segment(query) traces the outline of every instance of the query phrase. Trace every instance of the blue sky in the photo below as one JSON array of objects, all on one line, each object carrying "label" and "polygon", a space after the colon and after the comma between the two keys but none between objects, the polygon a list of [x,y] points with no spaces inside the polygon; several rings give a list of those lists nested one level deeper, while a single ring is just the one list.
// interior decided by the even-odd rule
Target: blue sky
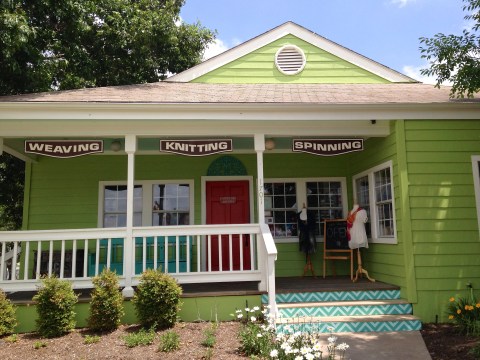
[{"label": "blue sky", "polygon": [[204,26],[217,32],[217,42],[208,50],[208,54],[213,55],[237,45],[290,20],[337,43],[405,74],[425,82],[432,82],[432,79],[420,78],[419,69],[427,66],[425,60],[421,59],[419,37],[430,37],[439,32],[447,34],[460,34],[468,25],[464,17],[466,13],[462,10],[464,2],[460,0],[187,0],[181,12],[182,19],[188,23],[200,22]]}]

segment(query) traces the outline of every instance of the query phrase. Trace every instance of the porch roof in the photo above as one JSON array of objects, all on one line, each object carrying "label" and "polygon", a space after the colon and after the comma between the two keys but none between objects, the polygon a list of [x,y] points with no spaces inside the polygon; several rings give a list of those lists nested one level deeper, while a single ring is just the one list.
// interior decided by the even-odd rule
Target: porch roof
[{"label": "porch roof", "polygon": [[187,104],[287,104],[348,105],[429,104],[443,104],[465,102],[480,102],[480,93],[472,99],[450,99],[449,95],[451,88],[447,87],[436,88],[432,85],[417,83],[365,84],[215,84],[193,83],[176,83],[166,81],[162,82],[135,85],[106,87],[39,93],[0,97],[0,102],[8,103],[118,103]]}]

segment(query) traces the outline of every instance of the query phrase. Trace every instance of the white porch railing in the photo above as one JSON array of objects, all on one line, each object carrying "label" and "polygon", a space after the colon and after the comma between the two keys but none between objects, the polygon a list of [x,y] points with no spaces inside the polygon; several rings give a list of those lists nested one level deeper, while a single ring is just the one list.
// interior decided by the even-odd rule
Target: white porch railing
[{"label": "white porch railing", "polygon": [[[91,279],[106,267],[116,270],[119,276],[121,286],[138,284],[141,273],[148,268],[159,268],[175,277],[179,283],[203,283],[216,282],[259,281],[259,290],[269,292],[271,311],[275,312],[275,276],[274,271],[277,252],[273,239],[267,226],[255,224],[238,224],[236,225],[211,225],[133,228],[133,237],[129,240],[126,228],[104,229],[54,230],[0,232],[0,288],[7,292],[36,290],[42,276],[55,274],[59,278],[71,280],[74,288],[87,288],[92,287]],[[129,275],[126,269],[131,269]]]}]

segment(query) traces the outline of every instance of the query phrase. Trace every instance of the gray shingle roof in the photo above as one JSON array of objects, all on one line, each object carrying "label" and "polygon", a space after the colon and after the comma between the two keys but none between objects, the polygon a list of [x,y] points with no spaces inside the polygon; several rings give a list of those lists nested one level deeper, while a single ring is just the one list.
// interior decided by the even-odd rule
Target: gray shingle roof
[{"label": "gray shingle roof", "polygon": [[[140,103],[173,104],[240,104],[244,103],[275,104],[412,104],[450,103],[461,101],[449,98],[450,87],[436,88],[432,85],[416,83],[394,84],[220,84],[159,82],[147,84],[94,88],[0,97],[0,102],[56,102]],[[466,102],[480,102],[480,93],[475,98],[460,100]]]}]

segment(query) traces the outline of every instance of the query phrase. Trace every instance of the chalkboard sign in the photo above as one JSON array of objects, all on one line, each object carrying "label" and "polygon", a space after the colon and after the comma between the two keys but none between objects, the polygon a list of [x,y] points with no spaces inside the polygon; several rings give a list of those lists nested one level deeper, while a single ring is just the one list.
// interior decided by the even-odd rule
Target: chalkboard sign
[{"label": "chalkboard sign", "polygon": [[325,249],[330,250],[346,250],[350,249],[348,244],[347,231],[347,224],[346,220],[325,220],[324,227],[324,242]]}]

